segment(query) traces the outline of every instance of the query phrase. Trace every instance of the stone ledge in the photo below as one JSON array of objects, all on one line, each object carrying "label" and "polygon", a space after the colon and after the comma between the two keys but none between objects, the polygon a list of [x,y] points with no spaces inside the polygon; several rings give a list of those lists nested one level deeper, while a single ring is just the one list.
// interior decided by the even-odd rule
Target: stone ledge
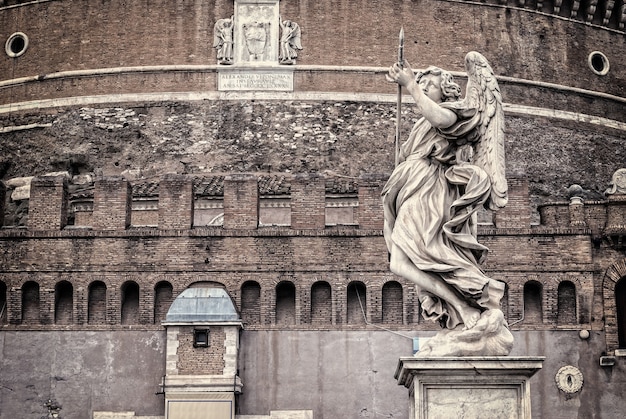
[{"label": "stone ledge", "polygon": [[486,376],[507,373],[507,375],[519,375],[529,377],[541,369],[545,357],[532,356],[514,357],[490,357],[473,356],[469,357],[438,357],[426,358],[404,357],[400,358],[394,377],[398,380],[399,384],[409,387],[416,372],[425,375],[436,375],[453,374],[459,376]]}]

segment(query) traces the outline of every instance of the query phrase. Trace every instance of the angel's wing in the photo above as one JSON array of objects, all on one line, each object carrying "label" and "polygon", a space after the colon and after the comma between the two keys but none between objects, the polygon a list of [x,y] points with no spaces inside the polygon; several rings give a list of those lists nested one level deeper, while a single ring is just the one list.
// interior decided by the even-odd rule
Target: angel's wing
[{"label": "angel's wing", "polygon": [[214,26],[214,38],[213,47],[215,48],[219,48],[223,45],[224,41],[222,33],[224,29],[225,21],[228,19],[218,19]]},{"label": "angel's wing", "polygon": [[290,41],[290,45],[295,49],[301,50],[303,49],[301,43],[301,31],[300,27],[297,23],[293,22],[292,23],[293,27],[292,34]]},{"label": "angel's wing", "polygon": [[465,100],[468,107],[475,108],[479,114],[480,120],[477,130],[477,137],[474,145],[475,151],[473,159],[474,164],[482,168],[489,175],[491,182],[491,195],[489,200],[485,203],[485,207],[495,210],[505,206],[508,199],[505,171],[504,116],[501,94],[497,81],[492,69],[483,55],[473,51],[466,54],[465,63],[468,79]]}]

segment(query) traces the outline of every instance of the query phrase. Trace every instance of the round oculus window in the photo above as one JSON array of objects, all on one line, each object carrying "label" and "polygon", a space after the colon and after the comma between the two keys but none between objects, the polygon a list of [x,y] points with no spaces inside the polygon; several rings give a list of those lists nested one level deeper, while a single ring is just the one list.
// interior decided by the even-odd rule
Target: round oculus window
[{"label": "round oculus window", "polygon": [[21,32],[16,32],[10,36],[7,40],[5,44],[5,48],[6,54],[10,57],[18,57],[25,53],[28,47],[28,39],[27,35]]},{"label": "round oculus window", "polygon": [[598,51],[593,51],[595,52],[590,53],[588,57],[588,63],[590,67],[595,74],[602,75],[606,75],[609,71],[610,67],[608,58],[603,53]]}]

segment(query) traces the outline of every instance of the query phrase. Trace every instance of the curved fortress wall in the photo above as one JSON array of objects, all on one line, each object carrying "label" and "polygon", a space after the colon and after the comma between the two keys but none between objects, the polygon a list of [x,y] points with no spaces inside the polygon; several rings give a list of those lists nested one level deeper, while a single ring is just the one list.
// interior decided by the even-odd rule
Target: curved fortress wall
[{"label": "curved fortress wall", "polygon": [[[417,4],[411,1],[368,2],[350,1],[337,4],[330,1],[282,1],[280,5],[280,16],[297,22],[302,29],[302,49],[296,63],[307,71],[296,71],[294,91],[393,93],[394,87],[380,82],[380,75],[362,74],[357,68],[385,67],[396,59],[398,27],[406,27],[405,56],[416,66],[437,65],[453,71],[463,71],[462,58],[468,50],[484,52],[501,77],[556,84],[624,97],[625,69],[619,64],[624,47],[624,29],[615,22],[623,7],[617,2],[610,24],[586,25],[583,18],[566,19],[554,12],[554,5],[549,2],[523,8],[516,4],[477,4],[469,2],[430,1]],[[0,15],[0,39],[8,40],[13,33],[24,33],[28,39],[28,47],[22,55],[0,59],[0,72],[3,76],[2,104],[64,97],[153,92],[204,92],[217,90],[213,65],[217,64],[213,30],[216,20],[233,16],[233,3],[229,1],[156,1],[149,4],[108,1],[104,7],[86,1],[54,0],[2,7]],[[504,88],[504,102],[542,106],[546,99],[545,89],[528,89],[524,86],[511,92]],[[594,50],[604,54],[611,69],[601,77],[589,68],[589,56]],[[561,103],[550,99],[551,107],[577,112],[585,106],[581,103]],[[591,15],[600,17],[606,9],[599,8]],[[321,70],[319,66],[342,67],[327,69]],[[586,17],[588,11],[580,10],[580,15]]]},{"label": "curved fortress wall", "polygon": [[[616,1],[605,24],[609,2],[579,6],[567,1],[557,13],[553,2],[508,4],[437,1],[281,1],[279,13],[301,25],[303,46],[293,70],[293,91],[218,91],[219,66],[213,46],[213,23],[235,13],[232,1],[97,2],[56,0],[28,2],[6,1],[0,7],[0,39],[22,32],[29,40],[23,54],[0,58],[0,170],[5,206],[0,241],[1,366],[0,417],[43,415],[48,398],[60,403],[65,417],[88,417],[95,411],[135,411],[138,416],[164,415],[159,379],[165,374],[165,332],[160,322],[173,298],[194,282],[222,283],[236,302],[246,325],[241,337],[240,362],[244,389],[238,400],[240,414],[269,414],[270,410],[313,409],[315,417],[406,416],[406,393],[392,378],[398,356],[410,353],[412,341],[403,336],[430,335],[434,326],[419,319],[413,286],[390,274],[381,230],[380,189],[393,164],[395,87],[384,82],[385,68],[396,59],[398,27],[406,27],[405,55],[414,66],[439,65],[462,76],[464,54],[471,49],[484,52],[499,76],[507,109],[507,152],[512,204],[494,217],[484,213],[479,239],[492,249],[485,269],[509,285],[505,311],[517,339],[514,354],[549,356],[533,383],[533,416],[618,417],[624,373],[623,357],[610,367],[599,366],[600,357],[620,353],[614,289],[626,272],[622,242],[623,198],[603,196],[612,174],[624,165],[625,97],[623,3]],[[577,366],[586,378],[583,393],[565,395],[554,383],[556,371],[565,364]],[[593,71],[588,60],[593,51],[601,51],[611,65],[605,76]],[[416,116],[408,103],[403,110],[403,132],[407,134]],[[568,186],[582,184],[582,201],[569,201]],[[190,356],[182,369],[201,372]],[[68,175],[21,179],[60,170]]]}]

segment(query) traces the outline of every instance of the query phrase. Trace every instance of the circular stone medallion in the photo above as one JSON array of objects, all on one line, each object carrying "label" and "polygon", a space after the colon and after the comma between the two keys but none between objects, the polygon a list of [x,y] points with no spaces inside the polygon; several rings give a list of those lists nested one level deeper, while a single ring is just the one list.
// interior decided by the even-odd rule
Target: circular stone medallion
[{"label": "circular stone medallion", "polygon": [[561,391],[571,394],[580,391],[583,385],[583,376],[579,369],[571,365],[567,365],[559,369],[555,377],[556,384]]}]

